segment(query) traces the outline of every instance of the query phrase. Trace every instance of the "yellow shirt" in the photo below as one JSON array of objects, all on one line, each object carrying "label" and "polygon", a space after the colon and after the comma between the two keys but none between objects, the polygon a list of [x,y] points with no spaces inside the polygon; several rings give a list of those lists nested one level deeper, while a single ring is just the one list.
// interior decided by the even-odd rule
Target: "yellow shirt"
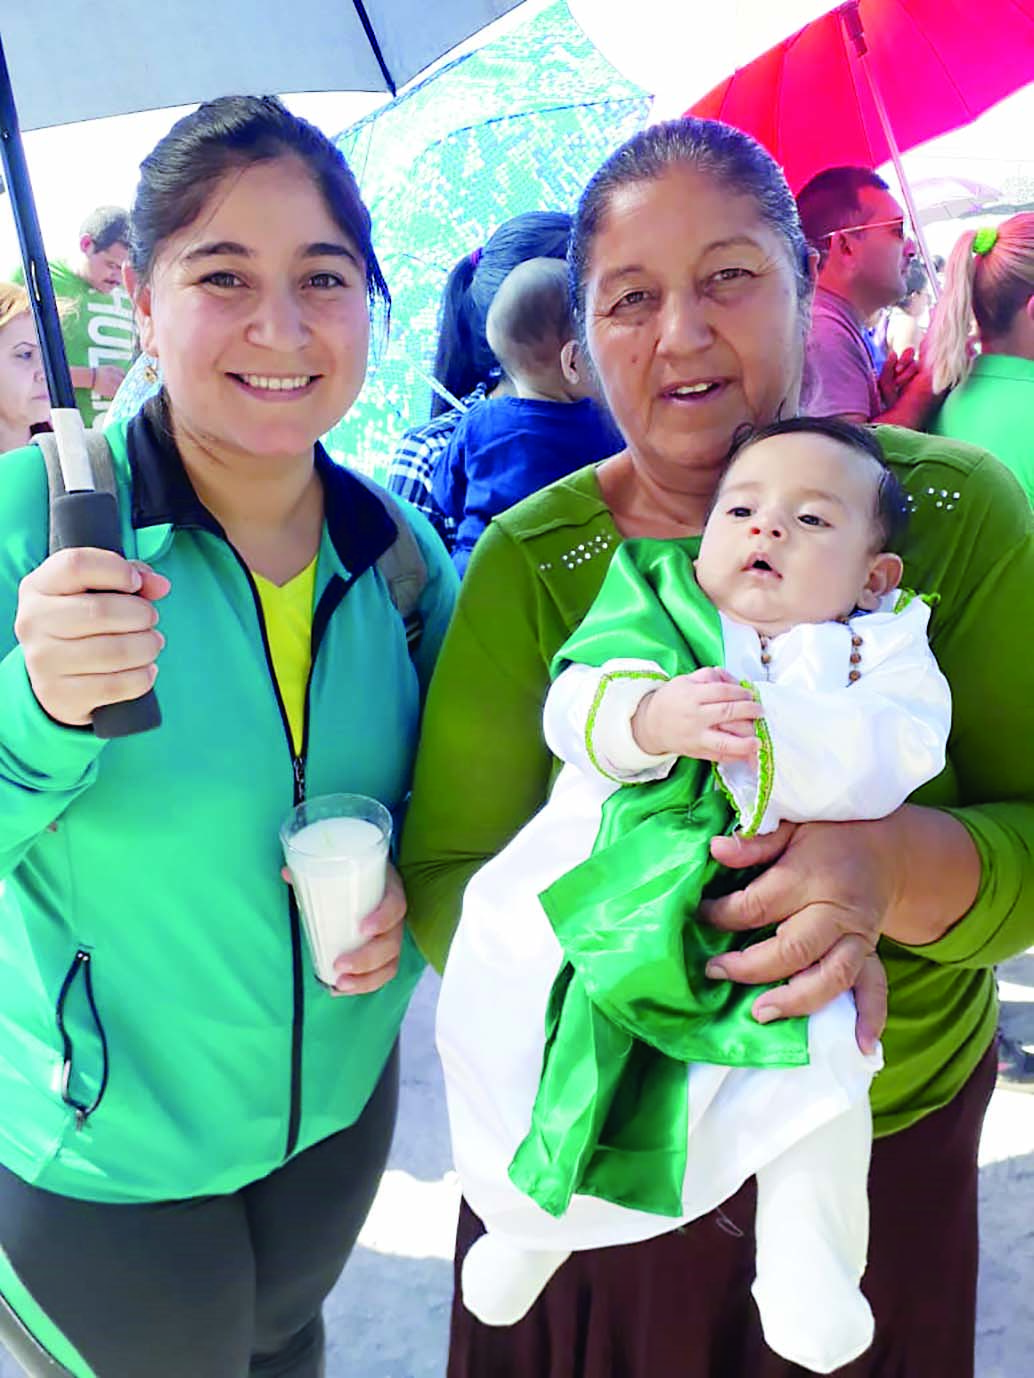
[{"label": "yellow shirt", "polygon": [[260,598],[273,667],[289,723],[295,756],[302,752],[306,689],[311,663],[311,634],[317,558],[308,566],[288,582],[279,586],[252,570],[252,574]]}]

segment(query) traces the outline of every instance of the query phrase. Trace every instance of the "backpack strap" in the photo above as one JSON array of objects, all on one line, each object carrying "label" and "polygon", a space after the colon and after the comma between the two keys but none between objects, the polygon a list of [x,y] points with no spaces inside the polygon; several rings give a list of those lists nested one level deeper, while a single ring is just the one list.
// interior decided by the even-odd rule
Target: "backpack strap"
[{"label": "backpack strap", "polygon": [[410,656],[416,655],[423,632],[423,620],[418,606],[429,579],[427,566],[411,527],[399,502],[389,493],[363,474],[350,468],[349,474],[377,498],[395,525],[397,537],[375,562],[388,586],[390,596],[404,623]]},{"label": "backpack strap", "polygon": [[[52,554],[62,548],[53,518],[53,505],[56,498],[62,496],[66,492],[61,468],[56,438],[53,433],[44,432],[34,436],[33,441],[41,450],[46,468],[48,484],[48,553]],[[86,429],[85,434],[87,455],[93,475],[96,490],[110,493],[117,498],[118,493],[109,445],[102,431]]]}]

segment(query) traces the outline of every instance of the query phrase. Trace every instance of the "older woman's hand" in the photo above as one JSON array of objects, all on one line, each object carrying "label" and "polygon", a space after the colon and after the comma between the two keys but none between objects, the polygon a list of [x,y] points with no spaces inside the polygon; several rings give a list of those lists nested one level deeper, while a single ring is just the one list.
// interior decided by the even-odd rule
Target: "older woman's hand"
[{"label": "older woman's hand", "polygon": [[761,1022],[818,1011],[843,991],[853,989],[857,1007],[856,1036],[863,1053],[873,1050],[887,1018],[886,978],[875,949],[886,913],[896,899],[900,884],[899,858],[892,825],[886,819],[873,822],[782,824],[774,833],[755,838],[719,837],[712,840],[712,855],[731,869],[773,862],[764,873],[741,890],[705,904],[701,916],[722,930],[741,931],[777,924],[776,934],[744,951],[726,954],[709,962],[708,974],[750,984],[785,981],[785,985],[762,993],[752,1009]]}]

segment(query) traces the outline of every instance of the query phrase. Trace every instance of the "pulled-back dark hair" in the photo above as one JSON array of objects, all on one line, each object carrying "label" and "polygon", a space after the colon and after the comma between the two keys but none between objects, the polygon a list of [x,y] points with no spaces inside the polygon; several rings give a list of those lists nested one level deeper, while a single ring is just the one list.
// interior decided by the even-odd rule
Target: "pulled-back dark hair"
[{"label": "pulled-back dark hair", "polygon": [[646,127],[617,149],[595,173],[581,196],[572,227],[568,260],[572,297],[580,334],[584,337],[586,284],[592,247],[615,192],[626,185],[656,180],[672,168],[686,168],[712,177],[730,193],[753,196],[762,220],[782,238],[796,278],[798,300],[803,312],[813,293],[808,271],[808,249],[800,225],[796,205],[783,173],[772,157],[752,136],[718,121],[687,117]]},{"label": "pulled-back dark hair", "polygon": [[178,120],[140,165],[141,176],[130,217],[130,262],[141,283],[148,282],[161,243],[198,218],[216,184],[229,172],[286,156],[296,157],[306,165],[335,223],[356,245],[365,263],[368,298],[371,310],[380,303],[387,319],[391,297],[372,245],[370,217],[354,177],[339,149],[316,127],[291,113],[276,97],[230,96],[203,103],[197,110]]},{"label": "pulled-back dark hair", "polygon": [[[500,285],[513,268],[533,257],[565,259],[572,220],[566,213],[526,212],[505,222],[492,235],[480,251],[465,256],[456,263],[447,280],[440,309],[438,342],[432,374],[453,396],[462,399],[480,383],[488,383],[498,364],[486,340],[485,329],[488,310]],[[434,392],[431,407],[431,418],[448,409],[451,404]]]},{"label": "pulled-back dark hair", "polygon": [[744,426],[737,430],[729,456],[729,465],[753,445],[771,437],[790,434],[817,434],[838,442],[845,446],[865,453],[880,466],[874,515],[874,531],[879,551],[895,551],[903,538],[908,525],[908,503],[905,491],[888,463],[873,430],[835,417],[798,416],[777,421],[756,429]]}]

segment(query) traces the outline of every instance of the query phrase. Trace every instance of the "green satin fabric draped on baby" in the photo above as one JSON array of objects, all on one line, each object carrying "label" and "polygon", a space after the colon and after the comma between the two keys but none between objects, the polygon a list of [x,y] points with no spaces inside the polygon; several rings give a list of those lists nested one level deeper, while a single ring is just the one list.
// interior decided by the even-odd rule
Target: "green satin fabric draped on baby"
[{"label": "green satin fabric draped on baby", "polygon": [[[688,1118],[687,1062],[756,1067],[795,1066],[808,1062],[806,1019],[758,1025],[749,1012],[761,989],[708,979],[703,972],[710,957],[768,936],[769,930],[745,936],[718,931],[695,917],[702,895],[720,893],[731,876],[710,857],[710,838],[730,830],[734,815],[707,762],[681,757],[665,780],[621,786],[606,799],[592,854],[544,891],[539,898],[566,956],[549,1001],[543,1071],[529,1132],[509,1167],[512,1181],[552,1215],[561,1215],[575,1193],[601,1197],[632,1208],[670,1216],[680,1216]],[[572,662],[599,667],[613,659],[653,660],[668,678],[724,663],[720,617],[696,585],[692,565],[700,538],[677,541],[630,540],[616,553],[594,605],[554,661],[553,674]]]}]

